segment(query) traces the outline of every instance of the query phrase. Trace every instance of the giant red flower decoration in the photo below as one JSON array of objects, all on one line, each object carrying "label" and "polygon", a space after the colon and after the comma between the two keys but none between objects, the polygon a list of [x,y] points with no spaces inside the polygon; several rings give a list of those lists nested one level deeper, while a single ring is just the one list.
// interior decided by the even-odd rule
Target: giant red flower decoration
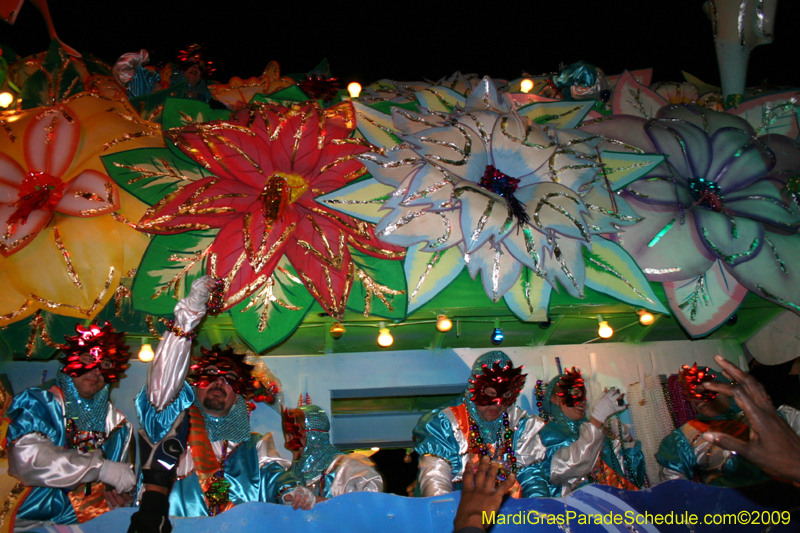
[{"label": "giant red flower decoration", "polygon": [[315,201],[315,197],[334,191],[367,172],[356,156],[371,148],[365,141],[349,137],[356,124],[352,106],[349,102],[325,109],[313,103],[295,104],[288,108],[269,104],[241,110],[231,120],[187,125],[164,133],[185,153],[213,174],[180,188],[152,207],[139,223],[139,229],[148,233],[173,234],[190,230],[220,228],[208,254],[208,272],[225,280],[225,310],[231,307],[255,291],[267,281],[283,255],[287,257],[311,294],[331,316],[342,316],[353,279],[354,269],[348,245],[374,257],[401,259],[401,248],[389,248],[378,241],[371,225],[331,210]]}]

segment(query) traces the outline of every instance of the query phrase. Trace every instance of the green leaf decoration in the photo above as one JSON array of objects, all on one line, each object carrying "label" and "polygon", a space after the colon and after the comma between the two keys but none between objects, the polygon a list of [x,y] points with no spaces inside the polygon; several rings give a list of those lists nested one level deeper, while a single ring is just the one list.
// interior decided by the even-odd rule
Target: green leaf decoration
[{"label": "green leaf decoration", "polygon": [[[11,324],[0,330],[0,356],[4,360],[19,359],[50,360],[59,353],[58,348],[49,346],[44,342],[41,328],[36,330],[33,349],[30,358],[26,355],[28,343],[36,321],[37,313],[25,319]],[[87,322],[77,318],[58,315],[44,311],[41,313],[44,329],[44,334],[50,338],[52,342],[59,344],[63,343],[65,335],[76,335],[75,325]]]},{"label": "green leaf decoration", "polygon": [[661,164],[666,160],[666,156],[658,154],[639,154],[627,152],[619,152],[603,151],[601,154],[601,160],[604,166],[604,174],[601,170],[599,177],[605,175],[611,185],[612,191],[617,191],[627,186],[642,177]]},{"label": "green leaf decoration", "polygon": [[373,178],[368,178],[348,185],[330,193],[316,197],[315,201],[323,206],[371,223],[377,223],[385,213],[380,211],[384,203],[396,189],[394,186],[382,184]]},{"label": "green leaf decoration", "polygon": [[659,301],[639,267],[626,251],[618,244],[600,237],[594,237],[592,241],[592,249],[582,248],[586,267],[585,285],[599,292],[609,295],[621,301],[659,313],[666,315],[671,315],[665,306]]},{"label": "green leaf decoration", "polygon": [[212,109],[207,103],[197,100],[181,98],[166,98],[162,116],[162,123],[164,130],[173,128],[186,126],[191,124],[209,122],[216,120],[226,120],[230,118],[231,111],[224,109]]},{"label": "green leaf decoration", "polygon": [[415,311],[447,287],[459,274],[466,266],[462,255],[456,247],[432,253],[420,251],[428,245],[422,242],[416,247],[408,248],[404,264],[404,268],[408,289],[408,313]]},{"label": "green leaf decoration", "polygon": [[37,107],[50,106],[84,90],[80,75],[72,58],[63,49],[56,39],[52,40],[41,67],[26,80],[22,88],[22,109],[29,109]]},{"label": "green leaf decoration", "polygon": [[122,188],[149,205],[153,205],[178,188],[212,175],[205,168],[177,154],[177,148],[144,148],[115,153],[101,158],[109,175]]},{"label": "green leaf decoration", "polygon": [[390,109],[386,112],[381,111],[372,106],[368,106],[355,101],[353,103],[357,118],[357,129],[364,137],[368,141],[374,145],[386,149],[388,149],[400,144],[400,140],[394,133],[394,128]]},{"label": "green leaf decoration", "polygon": [[153,237],[142,259],[133,286],[133,294],[134,308],[145,313],[162,316],[171,315],[177,302],[187,295],[193,281],[205,273],[206,256],[219,230],[214,229],[202,231],[190,231],[174,235],[158,235]]},{"label": "green leaf decoration", "polygon": [[436,111],[451,113],[456,106],[463,107],[466,105],[466,96],[446,87],[438,86],[432,86],[416,93],[416,97],[421,107]]},{"label": "green leaf decoration", "polygon": [[347,303],[347,308],[353,311],[362,313],[366,316],[372,315],[392,319],[402,319],[406,317],[407,311],[407,303],[405,278],[401,261],[382,259],[376,258],[358,251],[352,247],[348,247],[355,266],[354,279]]},{"label": "green leaf decoration", "polygon": [[548,308],[552,287],[545,279],[537,275],[529,268],[523,267],[520,279],[510,290],[505,293],[504,299],[509,308],[517,317],[526,322],[546,322],[548,317]]},{"label": "green leaf decoration", "polygon": [[251,103],[274,103],[283,104],[289,102],[301,102],[308,101],[309,97],[296,85],[293,85],[267,95],[259,93],[255,95],[251,101]]},{"label": "green leaf decoration", "polygon": [[594,101],[564,101],[535,103],[521,107],[518,111],[520,115],[528,118],[538,124],[550,124],[555,125],[560,128],[576,128],[593,108]]},{"label": "green leaf decoration", "polygon": [[281,342],[291,335],[297,328],[314,304],[314,299],[303,284],[288,259],[283,256],[268,281],[250,296],[231,309],[230,313],[237,333],[253,350],[260,353]]},{"label": "green leaf decoration", "polygon": [[183,97],[188,82],[184,81],[161,90],[151,93],[133,98],[129,100],[130,104],[134,107],[142,118],[150,121],[161,122],[162,112],[166,105],[167,99],[171,98],[184,100]]}]

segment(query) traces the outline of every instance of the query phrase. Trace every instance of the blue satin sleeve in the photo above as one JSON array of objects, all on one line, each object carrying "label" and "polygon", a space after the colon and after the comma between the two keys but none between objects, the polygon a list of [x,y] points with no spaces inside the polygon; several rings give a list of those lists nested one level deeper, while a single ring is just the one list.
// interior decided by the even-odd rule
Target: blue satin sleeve
[{"label": "blue satin sleeve", "polygon": [[[637,485],[642,486],[644,482],[645,470],[645,462],[642,450],[641,442],[637,440],[632,448],[627,448],[625,452],[630,462],[630,467]],[[601,455],[602,460],[608,465],[613,465],[615,460],[611,443],[605,438]],[[622,471],[617,473],[624,474]]]},{"label": "blue satin sleeve", "polygon": [[66,438],[63,417],[63,409],[60,403],[50,391],[37,388],[30,388],[17,395],[13,400],[9,408],[7,415],[10,421],[7,433],[7,438],[10,443],[29,433],[35,432],[46,436],[57,446],[66,446]]},{"label": "blue satin sleeve", "polygon": [[436,456],[449,462],[453,472],[461,472],[462,468],[458,444],[453,434],[453,429],[450,420],[442,410],[435,409],[422,417],[413,431],[416,452],[421,456],[426,454]]},{"label": "blue satin sleeve", "polygon": [[682,474],[686,479],[691,480],[694,478],[697,459],[693,449],[680,428],[675,430],[663,439],[656,454],[656,459],[659,464],[664,467]]},{"label": "blue satin sleeve", "polygon": [[553,456],[561,448],[570,445],[577,440],[577,436],[569,429],[555,422],[550,422],[540,431],[539,435],[546,450],[545,458],[540,464],[545,481],[546,479],[547,492],[544,496],[557,497],[561,495],[562,490],[560,485],[555,485],[550,482],[550,474]]},{"label": "blue satin sleeve", "polygon": [[516,477],[520,485],[522,498],[543,497],[551,496],[549,482],[549,467],[545,471],[544,461],[531,464],[518,472]]},{"label": "blue satin sleeve", "polygon": [[143,428],[152,442],[160,441],[169,430],[179,414],[190,407],[194,401],[195,397],[194,391],[188,383],[184,383],[176,398],[166,407],[161,412],[157,412],[154,406],[150,403],[147,393],[146,386],[140,391],[135,400],[137,412],[141,427]]},{"label": "blue satin sleeve", "polygon": [[128,462],[130,457],[123,457],[124,448],[126,443],[129,442],[129,435],[132,429],[129,423],[125,423],[110,434],[107,441],[102,446],[105,458],[113,461],[122,462]]}]

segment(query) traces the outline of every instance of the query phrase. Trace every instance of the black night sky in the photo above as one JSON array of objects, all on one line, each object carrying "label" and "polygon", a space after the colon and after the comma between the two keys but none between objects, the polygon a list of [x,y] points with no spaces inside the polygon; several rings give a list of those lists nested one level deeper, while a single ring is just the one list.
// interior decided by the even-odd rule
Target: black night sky
[{"label": "black night sky", "polygon": [[[178,49],[196,41],[205,44],[218,69],[214,78],[224,83],[232,76],[249,77],[258,75],[271,59],[280,62],[282,74],[308,72],[327,56],[334,75],[346,83],[354,79],[364,84],[383,78],[405,81],[442,78],[458,71],[508,79],[517,78],[524,71],[534,75],[557,70],[560,62],[589,61],[613,75],[628,69],[655,68],[654,81],[680,80],[683,69],[714,85],[719,83],[710,22],[701,10],[702,0],[675,0],[668,2],[635,0],[551,2],[371,2],[188,2],[171,0],[119,2],[49,0],[59,37],[70,45],[112,64],[120,54],[146,47],[155,61],[173,59]],[[778,4],[773,44],[757,47],[751,56],[748,84],[800,85],[796,54],[800,47],[797,3],[784,0]],[[0,24],[0,40],[22,56],[45,50],[49,42],[43,19],[32,4],[25,3],[14,26]]]}]

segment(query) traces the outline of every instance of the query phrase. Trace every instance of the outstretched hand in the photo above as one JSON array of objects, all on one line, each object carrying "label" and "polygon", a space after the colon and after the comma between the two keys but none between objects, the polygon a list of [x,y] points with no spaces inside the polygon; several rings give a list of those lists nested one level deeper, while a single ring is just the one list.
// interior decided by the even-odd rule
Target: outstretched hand
[{"label": "outstretched hand", "polygon": [[489,456],[483,456],[477,464],[477,469],[472,461],[465,467],[461,499],[454,522],[455,531],[465,527],[475,527],[483,529],[482,512],[489,514],[498,510],[506,493],[513,485],[516,477],[512,474],[495,487],[497,476],[500,466],[497,462],[490,462]]},{"label": "outstretched hand", "polygon": [[715,359],[722,369],[725,376],[734,381],[735,385],[716,382],[703,383],[706,389],[733,396],[736,402],[746,414],[750,429],[749,440],[746,442],[726,434],[712,431],[703,434],[704,439],[723,448],[731,450],[741,455],[768,474],[780,478],[788,478],[795,482],[800,482],[800,438],[778,414],[763,386],[753,377],[745,373],[718,354]]}]

